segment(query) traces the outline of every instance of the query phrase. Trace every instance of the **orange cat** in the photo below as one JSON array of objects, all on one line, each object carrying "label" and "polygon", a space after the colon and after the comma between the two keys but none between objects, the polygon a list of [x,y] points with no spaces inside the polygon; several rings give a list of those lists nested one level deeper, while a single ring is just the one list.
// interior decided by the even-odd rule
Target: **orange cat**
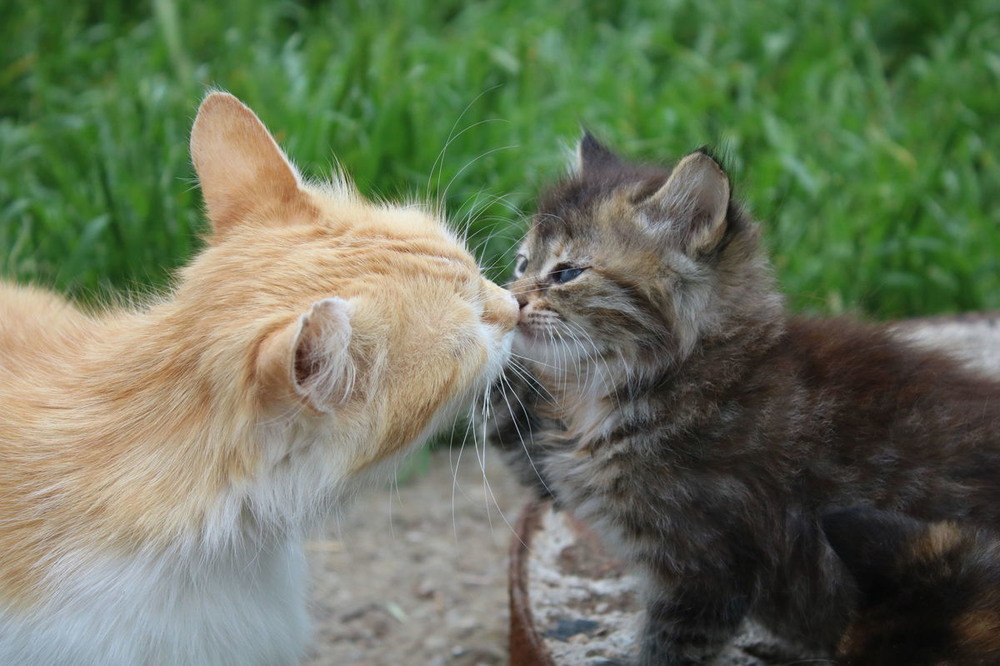
[{"label": "orange cat", "polygon": [[473,259],[434,213],[419,207],[367,203],[344,178],[325,185],[305,185],[254,113],[229,94],[213,93],[203,102],[192,130],[191,150],[212,225],[207,247],[179,274],[175,291],[145,309],[83,313],[49,292],[0,284],[0,664],[138,665],[151,664],[295,664],[307,640],[302,535],[341,505],[352,490],[452,417],[496,377],[507,358],[518,307],[509,294],[481,277]]}]

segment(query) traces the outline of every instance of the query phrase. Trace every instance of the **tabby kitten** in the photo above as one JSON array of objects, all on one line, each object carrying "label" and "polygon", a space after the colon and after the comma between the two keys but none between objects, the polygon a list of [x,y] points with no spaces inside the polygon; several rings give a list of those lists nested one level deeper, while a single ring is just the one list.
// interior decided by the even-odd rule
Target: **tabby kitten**
[{"label": "tabby kitten", "polygon": [[367,203],[343,177],[327,185],[305,185],[257,117],[232,96],[214,92],[203,101],[192,130],[191,149],[212,227],[207,246],[178,276],[176,290],[145,308],[84,313],[50,292],[0,284],[0,660],[0,664],[99,666],[296,664],[307,639],[303,537],[365,482],[388,467],[493,381],[506,361],[517,310],[513,297],[481,277],[475,261],[437,216],[419,207]]},{"label": "tabby kitten", "polygon": [[645,578],[646,616],[638,660],[643,665],[701,664],[712,661],[746,617],[752,617],[793,645],[795,656],[831,655],[853,605],[856,590],[823,535],[820,516],[831,509],[860,505],[888,508],[926,520],[956,518],[984,526],[1000,526],[1000,385],[965,371],[946,357],[908,345],[880,327],[843,320],[810,320],[787,316],[754,222],[732,198],[729,177],[705,151],[687,155],[672,170],[625,162],[587,134],[580,143],[577,170],[543,195],[522,246],[511,287],[521,306],[513,350],[525,368],[508,373],[496,392],[491,437],[525,478],[600,531]]},{"label": "tabby kitten", "polygon": [[858,583],[861,593],[860,606],[839,646],[837,663],[846,666],[968,666],[1000,663],[1000,541],[994,532],[960,526],[951,522],[924,523],[902,515],[870,509],[849,509],[825,516],[823,522],[827,539]]}]

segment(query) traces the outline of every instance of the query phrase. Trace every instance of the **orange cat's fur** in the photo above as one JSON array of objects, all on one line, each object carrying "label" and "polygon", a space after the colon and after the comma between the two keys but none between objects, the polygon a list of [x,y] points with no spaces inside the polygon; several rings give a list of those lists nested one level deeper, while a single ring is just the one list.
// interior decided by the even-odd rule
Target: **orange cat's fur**
[{"label": "orange cat's fur", "polygon": [[343,178],[324,186],[305,185],[256,116],[232,96],[214,92],[203,102],[192,132],[191,149],[212,227],[207,247],[179,274],[174,292],[144,309],[85,313],[44,290],[0,285],[0,664],[275,664],[296,662],[305,641],[304,576],[300,538],[378,467],[421,440],[494,379],[506,359],[518,308],[509,294],[481,277],[474,260],[434,214],[420,207],[368,203]]}]

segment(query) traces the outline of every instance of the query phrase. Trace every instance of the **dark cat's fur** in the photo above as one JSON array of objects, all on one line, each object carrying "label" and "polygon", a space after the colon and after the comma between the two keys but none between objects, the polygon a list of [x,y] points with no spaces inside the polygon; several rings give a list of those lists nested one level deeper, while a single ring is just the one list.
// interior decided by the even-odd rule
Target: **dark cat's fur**
[{"label": "dark cat's fur", "polygon": [[1000,541],[994,533],[949,522],[925,523],[897,514],[867,508],[839,511],[824,517],[824,528],[830,543],[859,585],[861,595],[859,607],[840,643],[837,663],[846,666],[964,666],[1000,664]]},{"label": "dark cat's fur", "polygon": [[886,508],[926,520],[957,518],[981,525],[1000,525],[1000,385],[964,371],[944,356],[911,347],[882,328],[841,319],[811,320],[787,316],[754,222],[731,197],[729,178],[715,160],[704,152],[692,153],[672,170],[626,163],[588,135],[581,142],[577,171],[544,195],[523,244],[512,288],[522,304],[515,350],[539,387],[528,387],[519,368],[508,374],[502,397],[496,398],[491,438],[512,457],[522,476],[600,530],[645,577],[647,618],[640,646],[641,665],[709,663],[746,617],[753,617],[792,643],[798,655],[831,655],[855,601],[856,589],[822,534],[821,514],[855,504]]}]

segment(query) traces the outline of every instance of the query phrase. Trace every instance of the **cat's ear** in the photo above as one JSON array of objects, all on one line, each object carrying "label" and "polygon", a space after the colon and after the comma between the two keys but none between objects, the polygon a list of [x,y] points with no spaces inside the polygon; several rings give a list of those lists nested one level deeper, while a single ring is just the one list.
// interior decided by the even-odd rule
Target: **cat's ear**
[{"label": "cat's ear", "polygon": [[315,302],[308,312],[299,316],[295,322],[274,334],[261,347],[257,361],[259,374],[263,379],[267,393],[293,394],[306,401],[311,407],[320,412],[331,412],[350,398],[355,378],[355,366],[349,349],[353,330],[351,322],[351,304],[343,299],[334,297]]},{"label": "cat's ear", "polygon": [[588,131],[584,129],[584,133],[578,144],[575,162],[571,171],[580,175],[584,175],[604,170],[619,168],[624,164],[623,160],[601,142]]},{"label": "cat's ear", "polygon": [[822,526],[830,545],[856,581],[863,593],[872,596],[880,596],[893,590],[897,583],[894,575],[900,570],[898,563],[903,560],[911,553],[913,545],[930,527],[905,515],[868,508],[852,508],[825,514],[822,519]]},{"label": "cat's ear", "polygon": [[705,151],[697,151],[686,156],[675,166],[665,184],[645,202],[655,207],[657,218],[681,236],[684,250],[692,255],[710,252],[722,239],[726,230],[731,191],[729,178],[719,163]]},{"label": "cat's ear", "polygon": [[263,124],[251,110],[229,93],[212,92],[202,102],[192,129],[190,144],[192,158],[203,193],[208,215],[215,234],[220,234],[237,224],[262,215],[294,212],[295,204],[305,204],[306,198],[302,190],[300,177]]}]

